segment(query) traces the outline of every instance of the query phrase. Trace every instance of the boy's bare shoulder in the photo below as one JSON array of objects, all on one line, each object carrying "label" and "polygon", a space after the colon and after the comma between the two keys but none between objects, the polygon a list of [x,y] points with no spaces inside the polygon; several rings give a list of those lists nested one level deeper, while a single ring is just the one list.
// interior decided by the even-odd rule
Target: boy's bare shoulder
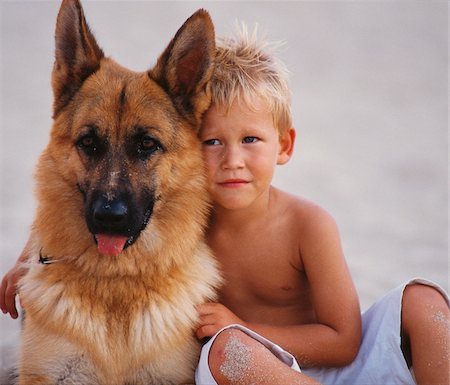
[{"label": "boy's bare shoulder", "polygon": [[317,204],[311,201],[301,197],[293,195],[284,191],[274,188],[274,194],[277,198],[277,211],[284,216],[296,226],[299,230],[317,226],[321,224],[334,224],[334,219],[326,210]]},{"label": "boy's bare shoulder", "polygon": [[340,239],[338,227],[332,216],[324,209],[317,204],[311,201],[301,197],[293,195],[283,191],[275,189],[274,196],[277,203],[275,216],[278,216],[275,221],[281,234],[279,238],[283,237],[285,242],[293,246],[298,250],[298,254],[293,258],[292,262],[298,269],[302,271],[306,270],[306,266],[311,260],[315,264],[320,260],[325,259],[321,256],[332,256],[337,260],[336,254],[340,249]]}]

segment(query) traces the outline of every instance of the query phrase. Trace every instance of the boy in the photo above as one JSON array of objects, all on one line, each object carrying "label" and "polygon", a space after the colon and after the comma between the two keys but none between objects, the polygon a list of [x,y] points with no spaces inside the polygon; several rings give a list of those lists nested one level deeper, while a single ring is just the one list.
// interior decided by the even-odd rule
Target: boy
[{"label": "boy", "polygon": [[[417,383],[448,383],[449,337],[449,315],[448,300],[443,292],[424,281],[415,281],[390,293],[364,315],[361,351],[361,321],[358,300],[341,248],[337,227],[332,218],[320,207],[303,199],[294,197],[271,186],[271,180],[276,165],[286,163],[292,155],[295,133],[291,123],[289,91],[283,66],[253,38],[244,33],[235,41],[225,41],[219,44],[217,54],[217,68],[213,85],[213,105],[207,113],[199,136],[203,144],[210,191],[214,202],[207,239],[221,264],[226,282],[220,293],[220,303],[199,306],[200,323],[197,333],[198,338],[212,337],[203,349],[196,375],[197,384],[284,384],[317,383],[305,374],[326,384],[363,384],[414,383],[408,368],[412,363]],[[18,317],[14,306],[15,287],[20,271],[20,262],[3,279],[0,294],[2,311]],[[294,356],[302,368],[303,374],[293,370],[298,368]]]},{"label": "boy", "polygon": [[[289,94],[284,67],[252,37],[244,32],[239,39],[220,42],[217,49],[217,65],[213,83],[213,104],[206,114],[199,136],[203,144],[210,191],[214,204],[207,236],[208,242],[221,264],[226,282],[220,293],[220,304],[206,304],[200,307],[201,324],[197,332],[198,338],[213,337],[204,348],[197,372],[197,384],[221,383],[263,384],[304,383],[289,367],[292,362],[275,347],[248,330],[257,332],[293,354],[305,373],[324,383],[363,384],[414,383],[405,360],[411,361],[418,384],[449,383],[448,366],[449,354],[449,302],[434,287],[417,284],[399,288],[365,314],[364,338],[360,354],[361,322],[357,295],[342,253],[338,231],[333,219],[320,207],[303,199],[294,197],[271,186],[271,180],[276,165],[286,163],[292,154],[295,136],[291,123]],[[222,328],[232,324],[244,325],[247,329],[236,326],[216,335]],[[279,363],[263,344],[289,365]]]}]

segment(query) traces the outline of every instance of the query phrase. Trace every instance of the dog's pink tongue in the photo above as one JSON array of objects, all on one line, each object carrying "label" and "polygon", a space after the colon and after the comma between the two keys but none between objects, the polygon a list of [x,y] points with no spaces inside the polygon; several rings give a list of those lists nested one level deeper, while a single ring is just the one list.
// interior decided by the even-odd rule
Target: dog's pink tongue
[{"label": "dog's pink tongue", "polygon": [[98,234],[94,236],[96,237],[98,250],[100,254],[108,256],[118,256],[122,251],[128,238],[127,237],[102,234]]}]

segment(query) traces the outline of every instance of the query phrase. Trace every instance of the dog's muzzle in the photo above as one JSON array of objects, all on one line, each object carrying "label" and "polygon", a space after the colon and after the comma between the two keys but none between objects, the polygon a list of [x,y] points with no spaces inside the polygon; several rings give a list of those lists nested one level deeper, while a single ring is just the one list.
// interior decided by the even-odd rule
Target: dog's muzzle
[{"label": "dog's muzzle", "polygon": [[129,246],[135,242],[141,232],[146,226],[153,211],[154,199],[153,194],[143,194],[141,203],[127,194],[123,194],[109,200],[107,194],[93,192],[86,199],[85,217],[89,230],[94,236],[100,254],[116,256],[125,248]]}]

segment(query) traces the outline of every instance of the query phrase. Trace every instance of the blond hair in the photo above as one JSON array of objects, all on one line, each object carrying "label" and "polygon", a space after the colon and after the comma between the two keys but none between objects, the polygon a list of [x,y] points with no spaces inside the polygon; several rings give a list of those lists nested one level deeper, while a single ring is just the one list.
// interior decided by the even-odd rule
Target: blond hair
[{"label": "blond hair", "polygon": [[228,111],[234,102],[243,102],[251,109],[255,109],[254,102],[256,98],[260,98],[266,105],[273,118],[273,122],[280,135],[292,126],[291,103],[291,94],[288,83],[288,72],[286,66],[277,57],[274,52],[280,45],[257,39],[257,26],[250,35],[245,24],[241,23],[237,30],[235,38],[228,38],[218,39],[216,47],[216,67],[212,82],[212,100],[213,104]]}]

